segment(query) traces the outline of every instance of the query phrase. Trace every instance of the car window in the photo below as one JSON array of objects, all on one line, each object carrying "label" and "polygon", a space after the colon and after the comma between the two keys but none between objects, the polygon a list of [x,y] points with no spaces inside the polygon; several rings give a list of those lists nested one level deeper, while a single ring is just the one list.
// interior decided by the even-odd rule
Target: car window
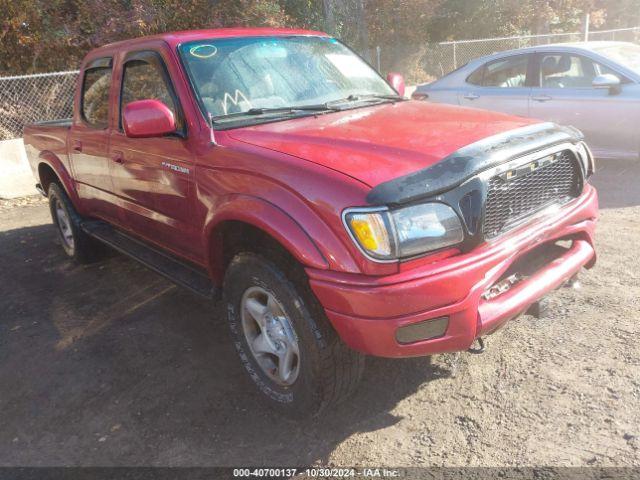
[{"label": "car window", "polygon": [[630,83],[632,82],[628,78],[616,71],[602,64],[594,63],[595,68],[598,75],[609,74],[613,75],[619,78],[623,84]]},{"label": "car window", "polygon": [[640,74],[640,46],[632,44],[623,43],[623,44],[606,45],[606,46],[595,48],[595,51],[628,68]]},{"label": "car window", "polygon": [[605,66],[599,64],[588,58],[581,55],[563,54],[549,54],[541,56],[540,67],[540,86],[547,88],[588,88],[592,86],[593,79],[600,74],[610,73],[619,76],[616,72]]},{"label": "car window", "polygon": [[518,55],[494,61],[485,65],[482,85],[488,87],[516,88],[525,86],[528,62],[528,55]]},{"label": "car window", "polygon": [[[177,108],[175,98],[170,86],[168,85],[160,65],[156,63],[152,63],[142,60],[131,60],[126,63],[124,67],[121,98],[121,113],[125,105],[134,101],[150,99],[158,100],[164,103],[173,113],[176,120],[177,129],[182,131],[183,125],[180,113]],[[120,119],[120,125],[122,125],[122,116]]]},{"label": "car window", "polygon": [[466,81],[471,84],[481,86],[482,84],[484,69],[484,65],[479,68],[475,70],[472,74],[468,76]]},{"label": "car window", "polygon": [[82,105],[81,112],[83,118],[88,125],[95,128],[104,128],[108,125],[109,103],[109,92],[111,84],[111,75],[112,71],[111,67],[98,67],[86,69],[85,71],[82,90]]}]

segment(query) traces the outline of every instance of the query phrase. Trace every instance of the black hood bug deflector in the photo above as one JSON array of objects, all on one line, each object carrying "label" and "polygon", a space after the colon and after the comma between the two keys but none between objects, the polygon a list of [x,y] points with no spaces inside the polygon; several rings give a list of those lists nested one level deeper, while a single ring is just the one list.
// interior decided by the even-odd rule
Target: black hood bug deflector
[{"label": "black hood bug deflector", "polygon": [[397,205],[409,203],[422,198],[431,197],[447,191],[461,184],[481,172],[523,155],[534,152],[543,148],[567,142],[576,143],[584,138],[576,128],[559,126],[553,123],[547,122],[523,127],[498,134],[468,145],[451,154],[436,164],[413,173],[379,184],[368,193],[367,202],[372,205]]}]

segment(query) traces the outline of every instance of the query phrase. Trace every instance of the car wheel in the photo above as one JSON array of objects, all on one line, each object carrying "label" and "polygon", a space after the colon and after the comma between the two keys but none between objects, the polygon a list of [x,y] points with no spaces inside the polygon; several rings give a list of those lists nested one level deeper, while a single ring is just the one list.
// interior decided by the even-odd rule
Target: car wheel
[{"label": "car wheel", "polygon": [[85,233],[80,226],[82,219],[74,208],[65,191],[57,183],[52,183],[48,189],[48,194],[50,210],[53,222],[56,228],[60,242],[67,255],[81,263],[90,263],[95,261],[101,257],[104,250],[103,245]]},{"label": "car wheel", "polygon": [[305,277],[296,275],[272,261],[253,253],[241,253],[234,257],[227,270],[224,283],[224,294],[232,337],[242,363],[250,378],[271,406],[288,415],[297,418],[318,414],[329,406],[339,403],[353,393],[361,377],[364,366],[364,356],[348,348],[340,339],[327,320],[321,307],[310,291]]}]

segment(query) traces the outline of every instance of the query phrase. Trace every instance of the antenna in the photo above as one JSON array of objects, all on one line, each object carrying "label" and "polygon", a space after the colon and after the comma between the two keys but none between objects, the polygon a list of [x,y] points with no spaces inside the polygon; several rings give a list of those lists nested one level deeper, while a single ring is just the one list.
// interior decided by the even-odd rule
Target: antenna
[{"label": "antenna", "polygon": [[208,117],[210,132],[210,140],[212,144],[217,145],[218,145],[215,138],[215,132],[213,126],[214,122],[213,119],[211,112],[206,112],[208,113]]}]

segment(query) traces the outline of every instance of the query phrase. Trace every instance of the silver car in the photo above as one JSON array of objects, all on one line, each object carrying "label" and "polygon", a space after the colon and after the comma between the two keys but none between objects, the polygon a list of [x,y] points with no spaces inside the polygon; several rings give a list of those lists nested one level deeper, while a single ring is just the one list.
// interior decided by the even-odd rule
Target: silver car
[{"label": "silver car", "polygon": [[418,86],[412,97],[430,101],[491,110],[540,119],[577,127],[583,132],[596,157],[604,158],[640,158],[640,46],[623,42],[586,42],[582,43],[547,45],[502,52],[476,59],[434,82]]}]

